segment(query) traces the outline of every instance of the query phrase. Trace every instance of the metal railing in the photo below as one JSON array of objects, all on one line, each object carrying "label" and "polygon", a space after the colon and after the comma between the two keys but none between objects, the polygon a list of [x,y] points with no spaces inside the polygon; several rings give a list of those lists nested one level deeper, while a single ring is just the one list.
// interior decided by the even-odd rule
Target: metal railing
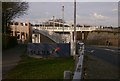
[{"label": "metal railing", "polygon": [[[58,26],[58,27],[47,26],[43,26],[35,27],[35,26],[32,28],[38,28],[36,29],[42,30],[55,31],[63,31],[63,28]],[[98,29],[95,27],[76,27],[76,31],[92,31]],[[64,31],[74,31],[74,27],[64,27]]]},{"label": "metal railing", "polygon": [[[82,26],[84,27],[76,27],[76,31],[91,31],[95,30],[108,31],[118,31],[118,29],[114,29],[106,28],[100,28],[95,26],[91,27],[86,27]],[[54,26],[37,26],[39,27],[34,26],[31,28],[36,28],[40,30],[44,30],[53,31],[61,31],[62,32],[63,31],[63,27],[58,26],[52,27]],[[64,27],[64,31],[69,31],[67,32],[71,31],[74,31],[74,27],[72,26],[68,26],[70,27]]]},{"label": "metal railing", "polygon": [[74,73],[73,80],[71,81],[76,81],[76,79],[80,81],[82,79],[83,73],[83,67],[84,53],[84,43],[80,43],[80,45],[79,43],[80,47],[78,51],[79,55],[77,56],[76,57],[76,61],[78,59],[76,66],[75,72]]}]

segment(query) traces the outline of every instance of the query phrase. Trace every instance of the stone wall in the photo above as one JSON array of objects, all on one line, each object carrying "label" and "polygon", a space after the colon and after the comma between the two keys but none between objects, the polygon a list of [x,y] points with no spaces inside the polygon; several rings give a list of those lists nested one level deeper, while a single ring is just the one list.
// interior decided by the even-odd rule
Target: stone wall
[{"label": "stone wall", "polygon": [[85,42],[87,43],[85,44],[98,45],[104,45],[117,46],[119,45],[119,40],[120,38],[118,38],[120,34],[119,32],[106,32],[92,31],[94,32],[89,32],[87,39]]}]

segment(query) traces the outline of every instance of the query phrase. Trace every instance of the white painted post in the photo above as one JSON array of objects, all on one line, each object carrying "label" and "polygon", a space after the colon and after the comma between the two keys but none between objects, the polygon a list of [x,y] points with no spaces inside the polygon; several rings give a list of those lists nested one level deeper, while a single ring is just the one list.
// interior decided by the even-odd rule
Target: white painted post
[{"label": "white painted post", "polygon": [[73,34],[71,30],[70,35],[70,40],[71,38],[70,42],[71,44],[70,43],[71,49],[71,56],[73,56]]},{"label": "white painted post", "polygon": [[64,71],[64,79],[69,79],[70,81],[72,74],[72,72],[70,71]]}]

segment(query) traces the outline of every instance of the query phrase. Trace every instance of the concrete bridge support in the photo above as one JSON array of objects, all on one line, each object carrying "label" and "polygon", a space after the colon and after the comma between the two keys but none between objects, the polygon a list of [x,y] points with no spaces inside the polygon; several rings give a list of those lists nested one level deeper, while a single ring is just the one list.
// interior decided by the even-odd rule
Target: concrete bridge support
[{"label": "concrete bridge support", "polygon": [[77,33],[77,40],[79,40],[83,41],[87,40],[87,39],[89,32],[90,31],[80,31],[78,32]]}]

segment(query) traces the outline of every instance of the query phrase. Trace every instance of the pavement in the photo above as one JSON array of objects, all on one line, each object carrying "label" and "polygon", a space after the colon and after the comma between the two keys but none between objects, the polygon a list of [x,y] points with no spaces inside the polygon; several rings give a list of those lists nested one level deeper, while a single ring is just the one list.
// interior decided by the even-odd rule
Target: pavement
[{"label": "pavement", "polygon": [[4,74],[5,74],[16,66],[21,59],[21,57],[20,56],[25,53],[26,47],[27,46],[22,44],[20,45],[15,46],[17,47],[11,48],[2,52],[2,75],[4,79]]}]

